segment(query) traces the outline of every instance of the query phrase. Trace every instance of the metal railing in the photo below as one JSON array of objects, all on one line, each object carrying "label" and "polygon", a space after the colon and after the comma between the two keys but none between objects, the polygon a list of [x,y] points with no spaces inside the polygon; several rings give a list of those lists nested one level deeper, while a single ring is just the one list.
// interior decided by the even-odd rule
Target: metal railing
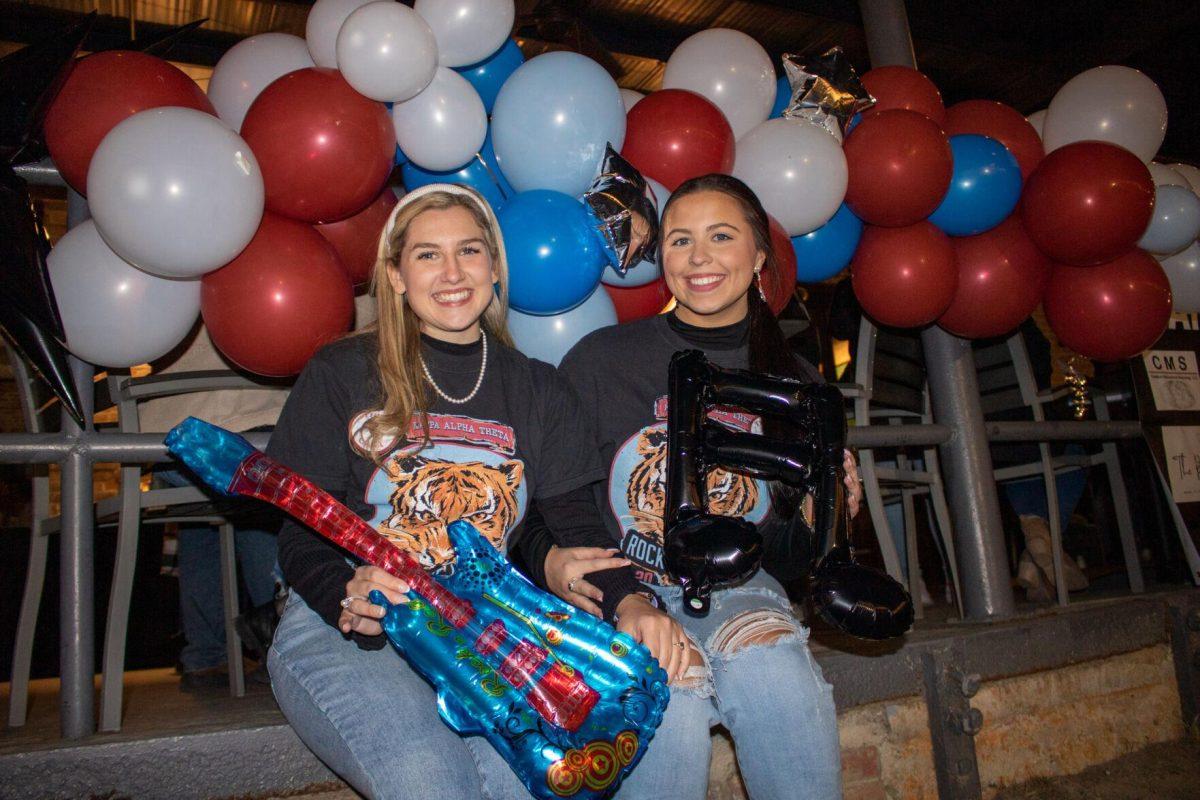
[{"label": "metal railing", "polygon": [[[62,471],[60,574],[61,734],[73,740],[95,732],[94,699],[94,523],[92,517],[92,466],[95,462],[150,463],[170,461],[160,435],[96,432],[90,423],[82,429],[66,416],[60,433],[0,434],[0,464],[58,464]],[[947,410],[937,399],[950,381],[959,403],[978,411],[978,398],[963,397],[975,380],[955,386],[964,371],[958,368],[934,381],[939,370],[929,370],[936,414],[951,423],[851,427],[847,444],[860,449],[938,445],[945,454],[958,454],[983,442],[982,456],[946,458],[947,472],[959,478],[948,482],[950,491],[948,499],[960,540],[976,541],[980,546],[958,549],[966,617],[1004,616],[1012,612],[1006,562],[994,559],[983,544],[993,537],[1002,545],[997,521],[993,527],[985,518],[979,496],[989,495],[996,502],[986,441],[1110,440],[1140,437],[1141,423],[1106,421],[982,422],[982,414]],[[94,410],[93,367],[72,357],[73,376],[86,419],[90,419]],[[17,172],[31,184],[64,185],[52,163],[45,162],[19,168]],[[69,223],[86,218],[86,207],[79,195],[69,194]],[[1009,603],[999,602],[991,584],[1002,578]],[[254,446],[264,446],[269,434],[249,434]],[[957,358],[970,365],[969,344],[964,356],[952,342]],[[929,358],[929,364],[945,364],[944,358]],[[946,344],[926,342],[926,350]],[[965,461],[974,465],[962,476]]]}]

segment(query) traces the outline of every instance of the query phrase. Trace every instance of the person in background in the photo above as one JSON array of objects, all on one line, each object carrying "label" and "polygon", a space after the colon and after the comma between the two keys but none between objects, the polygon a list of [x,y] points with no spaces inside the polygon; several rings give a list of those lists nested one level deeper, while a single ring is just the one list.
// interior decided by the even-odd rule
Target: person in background
[{"label": "person in background", "polygon": [[[180,688],[185,691],[226,686],[228,678],[218,530],[210,525],[180,524],[177,531],[176,561],[179,577],[181,623],[185,642],[179,656]],[[190,415],[236,432],[271,431],[288,395],[288,386],[282,383],[261,388],[195,392],[146,400],[137,407],[141,432],[164,433]],[[252,608],[239,621],[238,630],[246,646],[264,661],[276,619],[276,600],[284,591],[277,565],[277,528],[268,515],[257,525],[235,527],[235,545],[239,574]],[[234,369],[219,355],[202,323],[179,348],[154,365],[153,375],[198,371]],[[192,485],[189,476],[180,469],[170,468],[155,471],[156,483],[174,487]],[[257,679],[265,678],[265,670],[252,673]]]}]

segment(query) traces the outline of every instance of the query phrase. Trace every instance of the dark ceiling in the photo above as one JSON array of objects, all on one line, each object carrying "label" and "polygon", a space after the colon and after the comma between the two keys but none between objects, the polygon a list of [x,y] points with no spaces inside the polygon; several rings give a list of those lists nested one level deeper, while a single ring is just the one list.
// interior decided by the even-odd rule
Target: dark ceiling
[{"label": "dark ceiling", "polygon": [[[1122,64],[1140,69],[1159,84],[1167,100],[1170,119],[1161,159],[1200,163],[1200,122],[1195,85],[1200,71],[1200,3],[1193,0],[1128,0],[1120,3],[1091,0],[957,0],[910,0],[907,5],[918,65],[941,89],[947,104],[970,98],[1000,99],[1026,114],[1046,106],[1061,83],[1084,69],[1105,64]],[[570,47],[598,58],[620,74],[621,85],[651,91],[661,79],[661,64],[681,41],[694,32],[715,26],[741,29],[763,44],[774,59],[785,52],[805,53],[841,44],[862,72],[870,66],[857,2],[846,0],[518,0],[517,32],[531,53],[549,47]],[[0,39],[30,42],[72,17],[72,13],[26,3],[0,2]],[[203,29],[169,55],[175,59],[211,64],[240,37],[233,33]],[[128,31],[128,21],[102,17],[95,38],[119,41]],[[277,2],[280,9],[296,8],[291,3]],[[150,33],[157,26],[140,23]]]}]

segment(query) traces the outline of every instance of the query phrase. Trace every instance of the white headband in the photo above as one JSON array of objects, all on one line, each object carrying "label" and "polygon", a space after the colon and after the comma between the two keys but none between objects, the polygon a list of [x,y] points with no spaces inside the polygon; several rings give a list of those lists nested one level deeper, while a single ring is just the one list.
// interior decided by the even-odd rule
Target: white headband
[{"label": "white headband", "polygon": [[469,198],[483,215],[494,231],[497,249],[497,259],[499,263],[494,266],[507,272],[506,252],[499,223],[495,213],[485,198],[477,191],[469,187],[457,184],[443,183],[432,183],[417,188],[402,196],[390,214],[384,226],[379,243],[379,257],[382,258],[390,241],[398,214],[405,208],[426,195],[439,192]]}]

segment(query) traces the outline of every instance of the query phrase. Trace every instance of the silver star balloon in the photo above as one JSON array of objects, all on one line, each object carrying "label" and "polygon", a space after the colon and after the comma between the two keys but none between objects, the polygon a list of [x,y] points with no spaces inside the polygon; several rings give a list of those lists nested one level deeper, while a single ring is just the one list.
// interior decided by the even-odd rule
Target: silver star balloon
[{"label": "silver star balloon", "polygon": [[874,105],[876,101],[865,88],[840,46],[836,46],[819,55],[803,58],[793,54],[784,54],[782,62],[793,95],[782,115],[786,119],[800,119],[820,125],[841,142],[854,115]]},{"label": "silver star balloon", "polygon": [[653,260],[658,225],[657,202],[644,177],[609,144],[599,174],[581,199],[588,211],[593,223],[593,227],[604,247],[608,262],[619,274],[624,275],[629,268],[644,259]]}]

